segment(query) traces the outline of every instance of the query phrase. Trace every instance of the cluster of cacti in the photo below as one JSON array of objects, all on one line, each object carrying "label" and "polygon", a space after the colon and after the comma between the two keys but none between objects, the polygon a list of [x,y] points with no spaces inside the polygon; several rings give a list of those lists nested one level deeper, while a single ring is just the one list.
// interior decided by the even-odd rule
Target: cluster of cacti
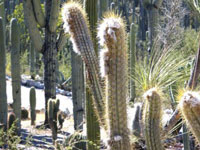
[{"label": "cluster of cacti", "polygon": [[143,115],[144,129],[145,139],[146,145],[148,150],[161,150],[163,149],[161,141],[161,122],[160,124],[161,118],[161,97],[158,91],[158,89],[154,88],[149,90],[144,94],[145,103]]},{"label": "cluster of cacti", "polygon": [[57,138],[57,116],[59,109],[60,102],[59,99],[49,99],[48,104],[48,114],[49,124],[52,131],[52,136],[53,142],[54,144]]},{"label": "cluster of cacti", "polygon": [[200,113],[200,97],[199,93],[195,92],[193,92],[187,91],[189,92],[185,92],[180,101],[179,106],[180,112],[181,110],[182,117],[186,123],[186,124],[192,132],[192,133],[195,137],[199,144],[200,142],[200,130],[199,132],[200,124],[200,117],[199,119]]},{"label": "cluster of cacti", "polygon": [[30,92],[30,105],[31,119],[31,125],[35,125],[36,115],[36,110],[35,112],[36,106],[36,92],[34,87],[31,87]]},{"label": "cluster of cacti", "polygon": [[[104,65],[104,69],[100,69],[105,73],[106,71],[106,93],[107,107],[106,111],[103,99],[102,87],[100,83],[101,79],[99,76],[99,68],[96,56],[94,52],[94,47],[90,37],[89,30],[87,26],[87,19],[85,14],[80,5],[74,2],[71,2],[66,4],[63,8],[63,19],[65,23],[65,27],[67,31],[71,34],[74,50],[81,55],[86,64],[91,88],[94,96],[94,102],[97,114],[100,120],[99,121],[105,125],[105,118],[104,114],[107,111],[109,123],[110,138],[109,142],[111,149],[131,149],[129,138],[129,132],[127,126],[127,119],[126,104],[128,72],[127,67],[127,50],[125,26],[122,19],[118,16],[111,12],[104,20],[99,28],[99,34],[100,40],[102,45],[106,44],[107,50],[103,51],[102,56],[104,57],[102,62],[105,66]],[[79,34],[80,31],[83,34]]]},{"label": "cluster of cacti", "polygon": [[12,19],[11,20],[10,31],[11,49],[11,67],[12,85],[13,103],[13,110],[16,116],[17,120],[17,125],[18,129],[20,129],[21,115],[21,84],[20,67],[20,34],[18,24],[16,19],[14,18]]}]

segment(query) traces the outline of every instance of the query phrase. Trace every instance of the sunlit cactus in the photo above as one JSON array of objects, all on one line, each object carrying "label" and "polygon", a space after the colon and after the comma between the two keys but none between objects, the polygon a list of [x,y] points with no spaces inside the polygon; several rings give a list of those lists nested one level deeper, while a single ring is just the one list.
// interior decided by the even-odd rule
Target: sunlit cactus
[{"label": "sunlit cactus", "polygon": [[123,21],[120,16],[116,15],[113,13],[109,13],[105,15],[103,20],[99,26],[98,31],[98,36],[100,39],[100,43],[104,48],[101,53],[101,60],[100,67],[102,67],[101,72],[102,70],[102,76],[104,76],[106,81],[106,101],[109,126],[108,127],[110,135],[109,144],[111,150],[130,150],[131,148],[130,144],[129,133],[127,125],[127,104],[126,104],[128,88],[128,68],[127,45],[126,41],[127,37],[125,30],[125,25]]}]

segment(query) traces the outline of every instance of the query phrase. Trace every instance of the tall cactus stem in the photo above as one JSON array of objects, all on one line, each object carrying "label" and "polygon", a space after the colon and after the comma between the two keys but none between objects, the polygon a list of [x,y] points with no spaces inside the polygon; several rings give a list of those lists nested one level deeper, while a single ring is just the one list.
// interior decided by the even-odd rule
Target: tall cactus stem
[{"label": "tall cactus stem", "polygon": [[31,87],[30,92],[30,104],[31,118],[31,125],[35,125],[36,115],[36,110],[35,112],[36,106],[36,92],[34,87]]},{"label": "tall cactus stem", "polygon": [[29,60],[30,64],[30,73],[32,78],[34,79],[35,77],[35,65],[36,67],[35,63],[35,59],[36,61],[35,56],[35,51],[34,46],[31,41],[30,46],[30,62]]},{"label": "tall cactus stem", "polygon": [[143,114],[144,130],[146,145],[148,150],[161,150],[163,149],[161,141],[161,135],[160,137],[161,131],[160,123],[161,117],[161,98],[156,88],[154,88],[149,90],[144,94],[145,104],[145,105]]},{"label": "tall cactus stem", "polygon": [[96,109],[96,114],[102,126],[106,128],[106,124],[104,116],[105,112],[105,107],[103,99],[102,85],[101,85],[99,79],[100,81],[99,69],[98,60],[96,56],[92,40],[90,36],[89,28],[88,25],[88,21],[85,12],[80,4],[75,2],[69,2],[64,5],[62,9],[62,15],[64,23],[65,31],[70,33],[72,42],[73,44],[73,50],[79,54],[80,54],[86,65],[87,73],[88,71],[88,76],[90,83],[90,87],[92,91],[94,98],[94,105]]},{"label": "tall cactus stem", "polygon": [[0,36],[1,34],[0,39],[0,61],[1,59],[0,64],[0,90],[1,88],[0,93],[0,124],[4,124],[5,128],[7,125],[7,103],[6,86],[6,69],[5,65],[6,61],[5,42],[4,29],[3,20],[0,16]]},{"label": "tall cactus stem", "polygon": [[13,109],[17,119],[17,126],[20,131],[21,113],[21,84],[20,67],[20,35],[19,28],[17,23],[17,19],[13,18],[11,20],[10,36],[11,40],[11,67],[12,85],[13,103]]},{"label": "tall cactus stem", "polygon": [[[134,24],[132,22],[131,26],[130,37],[130,77],[134,77],[135,75],[135,69],[136,53],[136,28]],[[135,83],[135,82],[132,78],[130,84],[130,99],[133,103],[136,96]]]},{"label": "tall cactus stem", "polygon": [[116,15],[112,12],[106,15],[103,20],[98,29],[98,36],[100,39],[100,44],[106,48],[101,52],[101,68],[102,74],[105,78],[106,82],[106,101],[108,117],[110,137],[109,144],[111,150],[131,150],[129,135],[129,131],[127,125],[127,104],[126,99],[127,101],[128,83],[128,69],[127,65],[128,61],[127,52],[127,45],[126,41],[127,35],[125,31],[125,25],[123,21],[120,16]]},{"label": "tall cactus stem", "polygon": [[57,28],[57,23],[59,14],[60,4],[60,0],[52,0],[51,9],[50,16],[49,25],[49,29],[51,32],[55,32]]},{"label": "tall cactus stem", "polygon": [[186,124],[192,132],[192,133],[195,137],[199,144],[200,142],[200,117],[199,119],[200,113],[200,95],[198,93],[194,92],[191,92],[189,91],[185,93],[181,99],[180,104],[179,102],[179,106],[182,116],[182,118],[185,120]]}]

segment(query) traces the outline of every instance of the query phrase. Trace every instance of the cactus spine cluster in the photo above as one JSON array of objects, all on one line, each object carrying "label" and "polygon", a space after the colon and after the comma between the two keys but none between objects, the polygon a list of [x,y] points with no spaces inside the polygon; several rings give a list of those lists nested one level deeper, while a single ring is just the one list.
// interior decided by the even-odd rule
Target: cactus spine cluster
[{"label": "cactus spine cluster", "polygon": [[20,35],[19,28],[17,22],[18,21],[14,18],[12,18],[11,21],[10,35],[11,45],[11,67],[12,85],[13,103],[13,109],[17,119],[17,125],[18,129],[20,129],[21,115],[21,84],[20,67]]},{"label": "cactus spine cluster", "polygon": [[59,107],[60,103],[59,99],[49,99],[48,102],[48,114],[49,124],[52,131],[53,144],[54,142],[54,145],[57,138],[57,114],[59,110]]},{"label": "cactus spine cluster", "polygon": [[106,128],[106,124],[104,116],[105,111],[105,107],[103,99],[102,85],[101,85],[99,80],[100,78],[99,71],[98,60],[96,56],[92,40],[90,36],[90,32],[89,31],[87,18],[85,13],[80,4],[77,3],[72,1],[72,2],[67,3],[63,6],[62,11],[62,15],[64,23],[65,30],[70,33],[72,42],[73,42],[73,50],[79,54],[81,54],[81,56],[85,63],[87,67],[86,68],[88,73],[88,77],[90,82],[90,86],[94,97],[94,105],[96,109],[96,113],[99,120],[101,124]]},{"label": "cactus spine cluster", "polygon": [[126,104],[128,88],[127,86],[128,78],[128,70],[127,65],[128,61],[127,54],[127,47],[126,38],[125,25],[122,19],[118,16],[113,13],[108,13],[105,17],[99,27],[98,36],[99,36],[101,45],[106,48],[102,51],[101,58],[103,66],[102,70],[106,80],[106,101],[107,109],[109,124],[110,140],[109,144],[111,150],[125,150],[123,149],[129,150],[131,149],[129,137],[129,132],[127,126],[127,111]]},{"label": "cactus spine cluster", "polygon": [[34,87],[31,87],[30,92],[30,104],[31,118],[31,125],[35,125],[36,115],[36,110],[35,112],[36,104],[36,92]]},{"label": "cactus spine cluster", "polygon": [[6,60],[5,43],[4,29],[3,20],[0,16],[0,36],[1,34],[0,39],[0,61],[1,59],[0,64],[0,90],[1,88],[0,93],[0,124],[4,124],[5,128],[7,124],[7,103],[6,86],[6,70],[5,66]]},{"label": "cactus spine cluster", "polygon": [[184,94],[180,101],[179,106],[182,116],[186,123],[189,128],[192,132],[199,144],[200,142],[200,117],[199,119],[200,113],[200,95],[198,93],[194,92],[191,92],[189,91],[185,93]]},{"label": "cactus spine cluster", "polygon": [[145,139],[147,147],[148,150],[162,150],[161,135],[160,137],[161,131],[160,127],[161,113],[161,98],[159,94],[158,95],[158,90],[155,88],[153,88],[149,90],[144,94],[145,103],[143,115],[144,129]]}]

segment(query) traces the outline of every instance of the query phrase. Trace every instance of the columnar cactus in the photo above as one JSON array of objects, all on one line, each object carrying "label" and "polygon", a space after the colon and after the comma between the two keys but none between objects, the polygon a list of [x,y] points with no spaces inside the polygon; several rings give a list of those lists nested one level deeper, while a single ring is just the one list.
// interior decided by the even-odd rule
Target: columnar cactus
[{"label": "columnar cactus", "polygon": [[5,37],[3,31],[4,33],[4,29],[3,20],[0,16],[0,36],[1,34],[0,39],[0,61],[1,59],[0,64],[0,90],[1,88],[0,93],[0,124],[4,124],[6,128],[7,122],[7,103],[6,86],[6,70],[5,66],[6,60],[5,43]]},{"label": "columnar cactus", "polygon": [[36,110],[35,112],[36,104],[36,95],[35,88],[33,87],[31,87],[30,92],[30,104],[31,118],[31,125],[35,125],[36,115]]},{"label": "columnar cactus", "polygon": [[52,132],[52,137],[54,145],[57,138],[57,114],[59,110],[59,107],[60,103],[59,99],[49,99],[48,104],[48,114],[49,124],[51,128]]},{"label": "columnar cactus", "polygon": [[88,73],[88,77],[90,82],[90,86],[94,97],[94,105],[96,109],[96,113],[99,120],[104,127],[106,127],[106,124],[104,116],[105,111],[105,107],[103,99],[102,85],[101,85],[99,80],[100,78],[99,71],[98,60],[96,56],[92,40],[90,36],[89,37],[90,33],[89,31],[87,18],[85,12],[82,8],[80,4],[77,3],[72,1],[72,2],[67,3],[63,6],[62,11],[62,15],[64,23],[65,30],[70,33],[72,42],[73,42],[73,50],[79,54],[81,54],[81,56],[85,63],[87,67],[86,68]]},{"label": "columnar cactus", "polygon": [[[134,77],[135,73],[135,67],[136,51],[136,28],[134,24],[131,24],[130,39],[130,76],[131,78]],[[135,97],[136,97],[135,82],[132,78],[130,84],[130,100],[133,101],[134,101]]]},{"label": "columnar cactus", "polygon": [[20,129],[21,115],[21,84],[20,67],[20,35],[19,28],[17,22],[18,21],[14,18],[12,19],[11,20],[10,36],[11,44],[11,67],[12,85],[13,103],[13,109],[17,119],[17,125],[18,129]]},{"label": "columnar cactus", "polygon": [[[94,106],[92,100],[93,99],[92,94],[89,90],[91,89],[87,88],[86,89],[86,117],[87,135],[87,140],[91,142],[87,142],[87,149],[90,150],[99,150],[100,144],[100,128],[97,116],[95,115],[95,111]],[[84,4],[86,12],[88,15],[89,22],[91,34],[91,37],[93,41],[95,53],[98,54],[98,46],[96,34],[97,27],[98,13],[97,9],[98,5],[98,0],[84,0]],[[101,4],[104,1],[100,1]],[[103,10],[100,11],[103,12]],[[91,143],[92,141],[92,145]]]},{"label": "columnar cactus", "polygon": [[127,84],[128,80],[128,70],[127,65],[128,61],[127,52],[127,45],[126,40],[127,36],[125,30],[125,25],[122,19],[118,16],[113,13],[108,13],[104,18],[98,29],[98,36],[100,39],[100,44],[106,48],[102,50],[100,57],[101,60],[102,74],[105,78],[106,82],[106,101],[109,124],[110,139],[109,144],[111,150],[130,150],[131,148],[130,144],[129,133],[127,125],[127,111],[126,104],[128,88]]},{"label": "columnar cactus", "polygon": [[157,35],[159,15],[159,9],[161,5],[163,0],[143,0],[143,4],[147,11],[148,23],[149,36],[150,46],[150,51],[152,47],[153,46],[153,42]]},{"label": "columnar cactus", "polygon": [[144,95],[145,103],[143,115],[144,129],[145,138],[146,144],[148,150],[161,150],[163,149],[161,141],[161,135],[160,137],[161,131],[160,127],[161,123],[160,124],[161,116],[161,98],[156,88],[155,88],[148,90]]},{"label": "columnar cactus", "polygon": [[199,132],[200,124],[200,117],[199,119],[200,113],[200,97],[199,93],[193,92],[187,91],[189,92],[184,93],[184,94],[180,101],[179,106],[182,116],[190,130],[192,131],[192,133],[195,137],[199,144],[200,142],[200,130]]},{"label": "columnar cactus", "polygon": [[[47,125],[48,123],[48,113],[47,109],[48,101],[51,98],[55,98],[56,96],[56,67],[57,51],[62,50],[66,42],[65,38],[62,38],[65,36],[61,30],[60,34],[61,36],[57,35],[56,29],[57,29],[59,23],[58,22],[58,17],[60,9],[60,6],[61,0],[49,0],[45,1],[44,6],[45,4],[45,12],[43,12],[42,6],[41,4],[42,0],[23,0],[24,14],[24,15],[29,32],[31,40],[33,43],[35,50],[42,53],[43,54],[44,66],[44,70],[45,100],[45,120],[44,124]],[[44,38],[40,35],[40,30],[41,30],[45,31]]]}]

